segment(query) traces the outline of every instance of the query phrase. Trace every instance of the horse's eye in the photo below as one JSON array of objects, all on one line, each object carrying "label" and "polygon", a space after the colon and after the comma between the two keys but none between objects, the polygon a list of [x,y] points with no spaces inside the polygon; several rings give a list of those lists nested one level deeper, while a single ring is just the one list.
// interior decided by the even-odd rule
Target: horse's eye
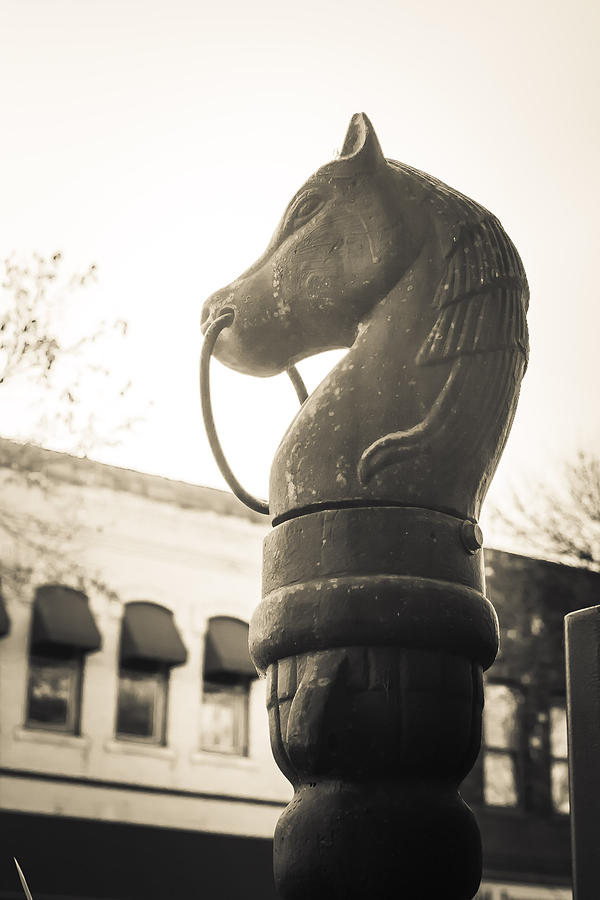
[{"label": "horse's eye", "polygon": [[294,220],[302,219],[306,219],[311,216],[323,205],[323,201],[318,196],[314,195],[306,198],[299,203],[294,212]]}]

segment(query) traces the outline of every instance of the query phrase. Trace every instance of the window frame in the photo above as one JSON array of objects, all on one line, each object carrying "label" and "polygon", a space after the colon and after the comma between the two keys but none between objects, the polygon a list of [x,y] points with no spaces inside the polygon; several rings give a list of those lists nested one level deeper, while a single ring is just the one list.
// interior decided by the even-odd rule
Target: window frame
[{"label": "window frame", "polygon": [[[492,678],[484,680],[484,696],[485,700],[482,719],[481,770],[481,802],[487,808],[495,811],[516,812],[523,811],[525,807],[524,761],[525,755],[523,743],[524,739],[523,717],[526,704],[525,690],[522,684],[512,679]],[[514,744],[513,748],[495,746],[487,743],[486,736],[485,712],[488,702],[488,691],[495,686],[504,687],[512,693],[516,701],[514,721]],[[515,803],[491,803],[486,798],[486,760],[488,756],[504,757],[511,760],[513,773],[516,798]]]},{"label": "window frame", "polygon": [[[81,735],[81,719],[85,654],[83,652],[59,653],[39,652],[31,649],[28,656],[27,678],[25,704],[24,727],[30,730],[50,732],[77,736]],[[70,669],[69,694],[67,702],[67,715],[65,723],[57,723],[43,722],[30,716],[30,712],[32,692],[32,677],[33,669],[37,666],[61,667]]]},{"label": "window frame", "polygon": [[[115,709],[114,738],[119,741],[136,743],[153,746],[167,746],[168,728],[168,703],[170,672],[169,667],[163,664],[134,665],[130,663],[126,665],[119,665]],[[138,735],[118,730],[122,679],[127,677],[133,680],[141,680],[154,681],[158,687],[154,697],[153,720],[154,727],[152,735]]]},{"label": "window frame", "polygon": [[[200,737],[199,745],[202,751],[230,757],[244,758],[249,756],[250,734],[250,717],[249,713],[250,687],[250,679],[241,677],[227,681],[223,680],[203,679],[202,683],[201,706]],[[242,721],[237,726],[241,734],[241,739],[231,748],[205,743],[205,731],[202,719],[202,707],[206,705],[206,698],[212,694],[229,694],[242,699],[238,706],[242,710],[241,717]]]},{"label": "window frame", "polygon": [[[547,717],[547,733],[548,787],[550,808],[553,815],[563,817],[570,815],[569,777],[568,754],[568,729],[567,720],[566,697],[556,695],[550,697],[548,702]],[[554,764],[566,764],[567,778],[567,795],[569,802],[569,809],[565,811],[558,808],[554,801],[553,780],[552,776]],[[566,742],[566,754],[563,756],[557,756],[553,754],[552,739],[552,711],[559,708],[564,715]]]}]

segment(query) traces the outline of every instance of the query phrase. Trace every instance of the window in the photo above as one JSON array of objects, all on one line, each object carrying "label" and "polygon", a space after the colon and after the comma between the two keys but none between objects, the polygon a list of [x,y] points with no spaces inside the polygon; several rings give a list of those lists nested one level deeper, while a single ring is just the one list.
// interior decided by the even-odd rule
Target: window
[{"label": "window", "polygon": [[240,620],[228,617],[215,617],[209,620],[205,644],[202,700],[201,711],[201,748],[208,751],[241,756],[248,754],[248,704],[251,679],[256,678],[256,671],[248,652],[248,625]]},{"label": "window", "polygon": [[568,766],[567,755],[567,728],[566,711],[564,705],[555,705],[550,708],[550,771],[552,806],[556,812],[568,814],[570,809],[569,800]]},{"label": "window", "polygon": [[518,760],[519,740],[518,725],[520,694],[505,684],[487,683],[485,693],[484,720],[484,750],[483,765],[484,787],[484,802],[492,806],[515,807],[519,803]]},{"label": "window", "polygon": [[30,655],[27,700],[26,723],[29,727],[75,734],[79,733],[80,706],[83,668],[83,658],[81,654],[63,658],[46,656]]},{"label": "window", "polygon": [[85,654],[100,649],[101,638],[88,605],[88,598],[81,592],[62,585],[46,585],[36,589],[31,626],[25,721],[26,727],[75,734],[79,732]]},{"label": "window", "polygon": [[116,732],[117,736],[133,740],[138,740],[150,743],[164,744],[166,740],[166,712],[169,671],[164,668],[147,672],[137,669],[121,668],[119,674]]},{"label": "window", "polygon": [[201,710],[201,722],[202,748],[209,751],[241,755],[247,755],[248,717],[248,700],[249,686],[246,678],[246,682],[228,685],[204,680],[203,699]]},{"label": "window", "polygon": [[122,622],[119,659],[120,663],[119,674],[115,734],[120,739],[155,744],[167,744],[167,705],[170,668],[185,663],[188,655],[174,623],[172,611],[156,604],[145,601],[136,601],[126,605]]}]

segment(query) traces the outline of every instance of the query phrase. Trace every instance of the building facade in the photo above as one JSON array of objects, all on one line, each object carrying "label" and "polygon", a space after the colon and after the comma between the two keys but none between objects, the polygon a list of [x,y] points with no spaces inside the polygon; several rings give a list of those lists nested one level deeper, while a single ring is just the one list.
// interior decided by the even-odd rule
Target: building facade
[{"label": "building facade", "polygon": [[[5,585],[0,615],[0,741],[0,898],[22,897],[11,857],[18,858],[36,899],[131,900],[187,895],[228,898],[275,898],[271,873],[272,833],[292,790],[271,759],[263,682],[257,679],[247,652],[247,625],[260,596],[261,544],[269,525],[225,493],[36,449],[32,460],[54,487],[49,492],[2,469],[4,500],[27,521],[35,516],[50,536],[70,531],[66,551],[41,553],[5,533],[0,553],[11,566],[29,573],[22,585]],[[599,602],[600,575],[491,550],[486,552],[488,588],[502,624],[502,650],[488,677],[483,752],[464,786],[464,796],[476,811],[483,834],[485,875],[480,900],[563,900],[571,896],[561,618],[569,611]],[[67,560],[75,559],[89,577],[80,584]]]},{"label": "building facade", "polygon": [[51,897],[104,898],[167,897],[180,893],[235,898],[247,897],[249,884],[264,897],[274,897],[271,870],[271,837],[277,819],[292,792],[271,758],[265,709],[264,682],[258,680],[247,651],[248,620],[259,599],[262,539],[268,527],[226,494],[41,451],[37,462],[54,485],[50,493],[5,474],[3,502],[20,511],[24,520],[44,517],[50,537],[71,518],[66,555],[81,564],[93,583],[82,591],[64,561],[53,558],[52,550],[31,561],[31,549],[6,538],[1,553],[17,568],[33,568],[28,584],[15,589],[4,586],[3,603],[10,630],[0,640],[0,847],[0,897],[22,896],[11,857],[19,859],[36,900]]},{"label": "building facade", "polygon": [[486,673],[482,750],[474,768],[461,787],[463,795],[476,813],[482,833],[485,877],[479,896],[480,900],[562,900],[570,897],[571,871],[563,617],[570,612],[600,603],[600,573],[488,549],[485,553],[487,592],[497,611],[501,629],[500,652],[492,668]]}]

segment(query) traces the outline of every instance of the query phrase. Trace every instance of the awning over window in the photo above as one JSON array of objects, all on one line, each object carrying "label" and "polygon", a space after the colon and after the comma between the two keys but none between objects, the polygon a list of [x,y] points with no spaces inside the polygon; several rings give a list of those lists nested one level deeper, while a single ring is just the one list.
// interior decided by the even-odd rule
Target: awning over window
[{"label": "awning over window", "polygon": [[0,590],[0,637],[4,636],[8,634],[10,630],[10,622],[6,608],[5,601]]},{"label": "awning over window", "polygon": [[46,585],[37,589],[34,605],[31,643],[34,649],[40,651],[55,649],[77,649],[87,652],[96,651],[101,647],[102,639],[88,605],[88,598],[84,593],[62,585]]},{"label": "awning over window", "polygon": [[209,620],[209,625],[206,637],[204,665],[204,678],[211,680],[226,680],[230,681],[235,677],[257,678],[257,672],[251,660],[248,649],[248,624],[236,619],[225,617],[216,617]]},{"label": "awning over window", "polygon": [[154,603],[142,601],[127,604],[122,623],[120,658],[122,664],[157,663],[173,666],[184,664],[187,659],[187,652],[175,625],[172,612],[166,608]]}]

